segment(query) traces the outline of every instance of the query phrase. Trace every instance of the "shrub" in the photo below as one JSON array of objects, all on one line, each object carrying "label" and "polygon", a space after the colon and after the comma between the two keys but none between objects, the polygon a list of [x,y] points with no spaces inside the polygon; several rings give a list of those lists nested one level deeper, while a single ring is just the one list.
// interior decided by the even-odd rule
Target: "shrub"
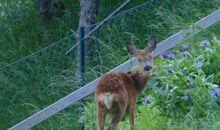
[{"label": "shrub", "polygon": [[202,118],[206,116],[211,112],[218,110],[220,106],[220,102],[219,101],[220,97],[219,82],[214,80],[218,79],[219,72],[216,70],[219,69],[215,64],[217,64],[217,58],[219,55],[217,51],[219,51],[220,47],[215,39],[212,44],[207,40],[203,40],[200,44],[190,47],[189,44],[184,46],[178,51],[171,53],[163,53],[161,57],[156,60],[155,72],[157,75],[153,82],[151,82],[150,86],[156,86],[152,88],[152,93],[154,101],[154,105],[160,110],[161,114],[165,116],[170,118],[174,118],[180,120],[187,116],[194,118]]}]

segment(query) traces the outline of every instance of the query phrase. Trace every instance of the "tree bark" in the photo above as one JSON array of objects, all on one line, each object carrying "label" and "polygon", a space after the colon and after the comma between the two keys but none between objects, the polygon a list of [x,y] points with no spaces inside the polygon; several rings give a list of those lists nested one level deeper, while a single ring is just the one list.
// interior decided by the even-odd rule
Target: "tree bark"
[{"label": "tree bark", "polygon": [[54,18],[63,14],[65,9],[64,4],[59,0],[33,0],[34,3],[38,11],[40,18],[41,22],[46,25],[48,25],[50,21]]},{"label": "tree bark", "polygon": [[[87,27],[93,25],[95,23],[95,19],[97,14],[98,8],[98,0],[80,0],[80,12],[79,27],[81,26],[85,26],[86,28],[86,34],[94,27]],[[92,55],[92,40],[88,38],[86,41],[85,46],[85,54],[87,58],[91,59]],[[79,31],[79,28],[78,29]]]}]

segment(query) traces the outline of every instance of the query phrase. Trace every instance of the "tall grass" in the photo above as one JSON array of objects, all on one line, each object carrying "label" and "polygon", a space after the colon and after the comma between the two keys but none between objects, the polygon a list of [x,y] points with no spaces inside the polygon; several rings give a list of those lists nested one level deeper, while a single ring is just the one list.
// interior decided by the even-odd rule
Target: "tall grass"
[{"label": "tall grass", "polygon": [[63,0],[66,4],[66,11],[64,15],[56,20],[52,21],[50,25],[45,26],[40,22],[37,10],[33,4],[32,0],[20,0],[16,1],[10,0],[1,0],[2,8],[1,8],[4,13],[3,17],[4,18],[0,19],[0,23],[3,27],[5,29],[1,31],[0,36],[0,52],[1,56],[0,63],[0,67],[2,67],[9,63],[32,53],[53,43],[59,40],[72,33],[71,30],[75,30],[78,20],[74,17],[77,17],[77,11],[78,7],[75,5],[73,5],[73,8],[68,7],[70,0]]}]

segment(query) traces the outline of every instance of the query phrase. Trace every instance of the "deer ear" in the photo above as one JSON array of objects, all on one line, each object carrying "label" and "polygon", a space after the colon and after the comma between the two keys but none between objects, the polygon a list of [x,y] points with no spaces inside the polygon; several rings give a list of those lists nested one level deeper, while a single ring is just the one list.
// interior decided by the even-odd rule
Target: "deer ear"
[{"label": "deer ear", "polygon": [[156,39],[153,35],[148,41],[148,48],[151,52],[152,51],[156,48]]},{"label": "deer ear", "polygon": [[131,55],[135,55],[136,51],[136,47],[132,44],[129,42],[126,43],[127,50]]}]

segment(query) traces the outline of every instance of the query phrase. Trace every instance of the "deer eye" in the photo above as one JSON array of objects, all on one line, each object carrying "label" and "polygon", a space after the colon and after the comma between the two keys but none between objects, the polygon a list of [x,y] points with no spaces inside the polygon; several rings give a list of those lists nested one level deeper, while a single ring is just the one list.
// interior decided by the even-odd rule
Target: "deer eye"
[{"label": "deer eye", "polygon": [[138,62],[142,62],[142,59],[138,59]]}]

